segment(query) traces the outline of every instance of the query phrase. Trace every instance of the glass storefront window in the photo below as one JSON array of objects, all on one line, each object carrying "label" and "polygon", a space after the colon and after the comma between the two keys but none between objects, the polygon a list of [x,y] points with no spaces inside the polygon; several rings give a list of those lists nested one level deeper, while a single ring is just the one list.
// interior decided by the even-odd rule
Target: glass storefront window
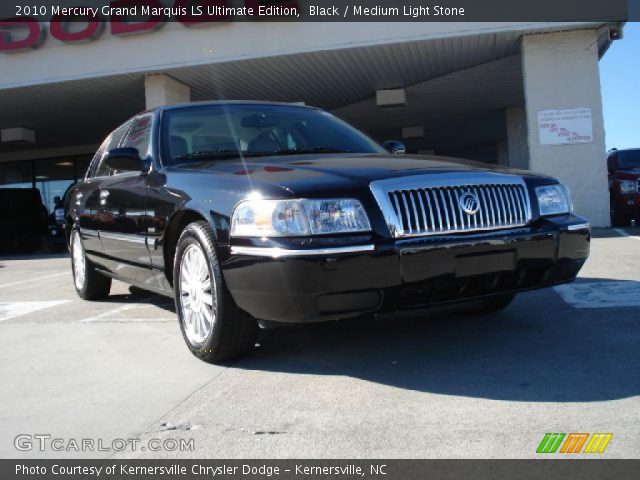
[{"label": "glass storefront window", "polygon": [[53,213],[56,207],[55,202],[56,197],[62,198],[69,186],[83,178],[91,160],[91,155],[76,156],[47,159],[19,161],[0,163],[0,189],[17,188],[31,189],[34,185],[40,193],[43,203],[49,214]]},{"label": "glass storefront window", "polygon": [[32,188],[33,184],[33,175],[32,162],[29,161],[22,162],[0,163],[0,188]]},{"label": "glass storefront window", "polygon": [[53,159],[39,160],[35,161],[35,176],[36,188],[40,191],[43,202],[48,212],[52,213],[56,207],[54,199],[58,197],[62,198],[67,188],[75,182],[75,162],[73,157],[66,158],[62,157]]}]

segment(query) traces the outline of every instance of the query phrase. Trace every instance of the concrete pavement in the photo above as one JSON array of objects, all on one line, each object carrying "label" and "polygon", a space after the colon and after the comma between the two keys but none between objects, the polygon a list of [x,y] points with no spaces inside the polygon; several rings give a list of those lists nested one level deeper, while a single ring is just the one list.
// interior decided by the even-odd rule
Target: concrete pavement
[{"label": "concrete pavement", "polygon": [[640,235],[638,230],[597,230],[590,257],[572,291],[550,289],[522,294],[506,310],[492,316],[455,315],[428,317],[417,314],[279,329],[266,332],[254,354],[228,367],[212,366],[194,359],[184,347],[170,300],[114,283],[113,294],[106,302],[89,303],[79,300],[73,291],[68,258],[0,259],[0,457],[107,457],[115,452],[16,451],[15,435],[44,433],[60,439],[102,439],[105,446],[115,439],[140,438],[143,449],[153,439],[163,442],[169,439],[193,440],[193,451],[128,451],[114,454],[119,457],[270,458],[364,457],[467,458],[533,458],[545,432],[613,432],[605,458],[640,458],[640,306],[634,303],[640,283]]}]

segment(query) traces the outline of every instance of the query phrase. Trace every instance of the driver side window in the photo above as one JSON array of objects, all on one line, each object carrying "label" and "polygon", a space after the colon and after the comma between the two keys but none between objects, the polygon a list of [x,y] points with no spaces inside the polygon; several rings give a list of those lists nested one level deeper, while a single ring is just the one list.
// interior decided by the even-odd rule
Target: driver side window
[{"label": "driver side window", "polygon": [[144,159],[147,156],[150,142],[152,115],[148,114],[137,118],[133,122],[131,128],[128,132],[122,146],[122,147],[136,148],[140,157]]}]

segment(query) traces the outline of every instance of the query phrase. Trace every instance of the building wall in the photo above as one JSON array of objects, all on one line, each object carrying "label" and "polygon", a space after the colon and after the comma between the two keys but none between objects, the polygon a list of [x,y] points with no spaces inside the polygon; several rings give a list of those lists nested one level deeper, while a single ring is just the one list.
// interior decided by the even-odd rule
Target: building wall
[{"label": "building wall", "polygon": [[[576,211],[588,217],[593,226],[609,226],[609,205],[605,150],[604,128],[598,63],[597,30],[579,30],[570,32],[524,36],[522,45],[523,67],[527,122],[527,133],[529,156],[529,169],[548,174],[557,178],[570,187]],[[593,132],[593,142],[565,145],[540,145],[537,115],[541,110],[578,108],[587,107],[592,110]]]}]

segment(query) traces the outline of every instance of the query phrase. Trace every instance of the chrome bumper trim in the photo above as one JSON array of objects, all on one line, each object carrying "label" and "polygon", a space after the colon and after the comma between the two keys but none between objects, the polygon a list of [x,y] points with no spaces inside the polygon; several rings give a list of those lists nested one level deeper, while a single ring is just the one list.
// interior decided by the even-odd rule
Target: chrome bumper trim
[{"label": "chrome bumper trim", "polygon": [[277,258],[283,257],[302,256],[330,256],[338,254],[366,252],[370,251],[374,251],[375,247],[372,243],[368,245],[364,245],[341,247],[314,249],[289,249],[264,247],[253,247],[231,246],[231,255],[244,255]]},{"label": "chrome bumper trim", "polygon": [[586,229],[590,229],[590,225],[587,221],[586,223],[583,223],[571,225],[567,227],[568,232],[569,231],[572,231]]}]

